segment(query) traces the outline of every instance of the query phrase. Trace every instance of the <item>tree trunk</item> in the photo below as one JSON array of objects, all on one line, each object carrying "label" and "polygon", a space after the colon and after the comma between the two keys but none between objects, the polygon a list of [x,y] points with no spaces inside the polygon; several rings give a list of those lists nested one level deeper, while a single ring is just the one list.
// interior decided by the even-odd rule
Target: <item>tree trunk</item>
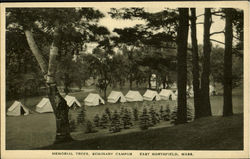
[{"label": "tree trunk", "polygon": [[47,66],[47,64],[36,44],[31,31],[30,30],[26,30],[24,31],[30,48],[38,63],[44,75],[47,85],[47,90],[48,96],[50,101],[55,115],[56,121],[56,134],[55,143],[59,143],[68,141],[72,140],[70,133],[68,116],[68,112],[69,108],[64,98],[59,94],[55,80],[55,75],[57,62],[58,48],[60,40],[60,36],[58,28],[56,28],[54,32],[54,37],[53,42],[51,46],[50,53],[49,62],[49,66]]},{"label": "tree trunk", "polygon": [[151,73],[148,78],[148,86],[150,90],[151,88]]},{"label": "tree trunk", "polygon": [[225,10],[226,19],[225,28],[225,43],[224,62],[224,95],[223,116],[229,116],[233,114],[232,103],[232,42],[233,38],[232,23],[232,9],[228,8],[227,8]]},{"label": "tree trunk", "polygon": [[123,88],[123,82],[124,81],[120,80],[119,84],[121,91]]},{"label": "tree trunk", "polygon": [[129,87],[131,91],[132,89],[133,81],[132,76],[130,73],[129,78]]},{"label": "tree trunk", "polygon": [[69,74],[68,73],[64,73],[64,91],[66,95],[69,93],[69,88],[68,90],[69,84]]},{"label": "tree trunk", "polygon": [[58,23],[57,26],[54,31],[53,40],[53,42],[50,49],[49,64],[48,69],[47,80],[46,82],[48,86],[48,96],[50,100],[52,106],[55,113],[57,130],[55,143],[59,143],[68,141],[72,140],[71,136],[70,135],[70,127],[68,118],[68,114],[69,108],[64,98],[59,94],[56,83],[55,78],[56,73],[57,61],[58,52],[61,40],[60,29],[59,31]]},{"label": "tree trunk", "polygon": [[39,49],[38,48],[37,44],[35,42],[32,32],[29,30],[25,30],[24,32],[29,46],[38,63],[40,67],[43,74],[46,75],[47,73],[47,63],[43,56],[42,55]]},{"label": "tree trunk", "polygon": [[179,8],[179,23],[177,35],[177,80],[178,96],[178,100],[177,119],[176,124],[186,123],[187,121],[187,111],[186,94],[187,74],[187,63],[186,58],[187,54],[187,50],[188,30],[189,26],[188,22],[189,20],[188,11],[189,11],[188,8]]},{"label": "tree trunk", "polygon": [[197,38],[196,21],[196,10],[195,8],[191,8],[191,31],[192,49],[192,54],[193,76],[193,83],[194,99],[195,117],[196,119],[201,117],[201,111],[200,106],[201,108],[200,99],[201,101],[200,93],[200,89],[199,72],[199,60],[198,51]]},{"label": "tree trunk", "polygon": [[107,100],[107,93],[106,92],[107,88],[106,85],[103,91],[104,91],[104,100]]},{"label": "tree trunk", "polygon": [[204,31],[203,50],[204,57],[203,62],[203,70],[201,80],[201,107],[202,105],[201,112],[201,116],[205,117],[206,116],[211,116],[211,109],[209,91],[209,84],[210,66],[210,57],[211,49],[210,36],[211,18],[211,9],[209,8],[205,8],[205,12],[204,27]]}]

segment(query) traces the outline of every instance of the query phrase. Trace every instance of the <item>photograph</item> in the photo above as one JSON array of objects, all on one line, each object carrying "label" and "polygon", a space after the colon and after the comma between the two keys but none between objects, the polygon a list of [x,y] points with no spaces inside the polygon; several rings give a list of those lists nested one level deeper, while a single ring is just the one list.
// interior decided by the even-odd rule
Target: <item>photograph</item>
[{"label": "photograph", "polygon": [[3,159],[28,158],[159,158],[249,158],[249,104],[246,100],[249,92],[249,71],[246,67],[249,61],[249,5],[248,1],[232,2],[217,2],[212,3],[206,2],[126,2],[42,3],[1,3],[1,155]]}]

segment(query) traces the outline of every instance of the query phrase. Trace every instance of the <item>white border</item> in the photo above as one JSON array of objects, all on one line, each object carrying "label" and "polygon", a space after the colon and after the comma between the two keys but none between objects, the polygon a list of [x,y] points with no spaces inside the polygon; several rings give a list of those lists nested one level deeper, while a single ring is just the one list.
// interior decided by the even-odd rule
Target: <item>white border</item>
[{"label": "white border", "polygon": [[[224,1],[218,2],[218,1],[188,2],[176,2],[171,2],[66,2],[46,3],[42,2],[30,3],[2,3],[1,6],[1,73],[1,135],[1,154],[4,159],[7,158],[13,159],[18,158],[18,159],[23,158],[66,158],[109,158],[130,158],[132,157],[126,156],[125,157],[119,156],[69,156],[51,155],[52,152],[62,152],[58,150],[53,151],[41,150],[5,150],[5,83],[5,8],[8,7],[150,7],[165,6],[170,8],[183,7],[193,7],[200,8],[209,7],[213,8],[214,7],[219,8],[226,7],[239,8],[244,10],[244,75],[244,151],[177,151],[173,150],[164,152],[192,152],[195,156],[181,156],[177,157],[175,156],[171,157],[161,156],[153,156],[151,155],[147,157],[138,155],[141,152],[161,152],[163,151],[130,151],[126,150],[121,152],[132,152],[133,154],[132,158],[245,158],[249,158],[249,103],[246,98],[249,97],[249,92],[250,88],[249,81],[250,72],[248,68],[250,59],[249,52],[250,46],[248,46],[249,42],[249,3],[246,1]],[[96,150],[92,151],[86,150],[81,151],[79,150],[73,151],[67,150],[63,150],[63,152],[116,152],[118,151],[100,151]]]}]

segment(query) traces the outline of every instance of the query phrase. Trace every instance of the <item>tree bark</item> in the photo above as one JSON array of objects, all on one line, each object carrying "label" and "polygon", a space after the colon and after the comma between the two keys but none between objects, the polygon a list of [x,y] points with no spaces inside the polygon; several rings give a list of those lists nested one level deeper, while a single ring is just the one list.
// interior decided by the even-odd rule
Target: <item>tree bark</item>
[{"label": "tree bark", "polygon": [[209,84],[210,66],[210,57],[211,49],[210,36],[211,18],[211,9],[209,8],[205,8],[205,12],[204,27],[204,31],[203,50],[204,57],[203,62],[203,70],[201,80],[201,102],[202,100],[201,107],[202,105],[201,112],[201,116],[203,117],[207,116],[211,116],[211,109],[209,91]]},{"label": "tree bark", "polygon": [[69,79],[69,74],[68,73],[64,73],[64,91],[66,95],[69,93],[69,87],[68,89],[69,86],[69,82],[70,84]]},{"label": "tree bark", "polygon": [[187,53],[187,46],[188,34],[189,22],[188,24],[189,19],[188,12],[188,8],[179,8],[179,24],[177,34],[177,78],[178,98],[178,102],[177,117],[176,124],[186,123],[187,121],[187,111],[186,94],[187,74],[187,63],[186,59]]},{"label": "tree bark", "polygon": [[61,37],[60,36],[59,30],[57,27],[54,32],[54,37],[53,42],[51,46],[49,60],[49,66],[47,66],[47,64],[36,44],[31,31],[30,30],[26,30],[24,31],[30,48],[33,54],[36,58],[43,73],[47,84],[47,93],[53,109],[55,117],[56,117],[56,134],[55,143],[59,143],[68,141],[72,140],[70,133],[68,115],[69,108],[64,98],[59,94],[55,80],[56,67],[57,63],[58,48],[60,41]]},{"label": "tree bark", "polygon": [[150,90],[151,88],[151,73],[148,77],[148,86]]},{"label": "tree bark", "polygon": [[55,143],[59,143],[64,142],[71,141],[72,139],[70,135],[70,127],[68,118],[68,114],[69,108],[65,100],[60,94],[58,91],[55,79],[56,73],[58,53],[59,48],[61,40],[60,30],[59,27],[58,22],[54,22],[56,23],[56,27],[54,31],[53,40],[53,42],[50,49],[49,63],[48,70],[47,80],[46,82],[48,86],[48,96],[49,98],[55,114],[56,120],[56,125],[57,129],[56,134],[56,138]]},{"label": "tree bark", "polygon": [[201,101],[200,92],[199,69],[199,60],[198,51],[197,38],[196,21],[196,10],[195,8],[191,8],[191,32],[192,50],[192,54],[193,76],[193,82],[194,100],[195,115],[195,119],[202,117],[201,116],[201,111],[200,106],[201,108],[200,99]]},{"label": "tree bark", "polygon": [[40,67],[43,74],[45,75],[47,74],[47,70],[48,68],[46,60],[45,60],[40,51],[34,39],[32,32],[29,30],[24,30],[25,35],[29,46],[38,63]]},{"label": "tree bark", "polygon": [[132,89],[133,85],[132,87],[133,83],[133,81],[132,77],[133,79],[132,74],[130,74],[129,77],[129,86],[131,91]]},{"label": "tree bark", "polygon": [[226,8],[225,11],[225,16],[226,20],[225,27],[225,43],[224,62],[224,95],[223,116],[228,116],[233,115],[232,93],[232,42],[233,38],[232,23],[232,9],[228,8]]}]

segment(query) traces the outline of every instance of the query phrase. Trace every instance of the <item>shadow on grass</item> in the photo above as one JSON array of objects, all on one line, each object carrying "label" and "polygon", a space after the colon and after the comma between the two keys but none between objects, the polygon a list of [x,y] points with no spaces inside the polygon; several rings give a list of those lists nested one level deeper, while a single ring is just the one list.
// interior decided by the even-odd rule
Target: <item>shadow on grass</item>
[{"label": "shadow on grass", "polygon": [[49,150],[115,150],[243,150],[243,114],[238,114],[228,117],[209,117],[200,119],[190,123],[169,127],[149,130],[137,132],[126,134],[95,138],[96,139],[90,139],[79,141],[74,141],[67,143],[52,145],[36,149]]}]

